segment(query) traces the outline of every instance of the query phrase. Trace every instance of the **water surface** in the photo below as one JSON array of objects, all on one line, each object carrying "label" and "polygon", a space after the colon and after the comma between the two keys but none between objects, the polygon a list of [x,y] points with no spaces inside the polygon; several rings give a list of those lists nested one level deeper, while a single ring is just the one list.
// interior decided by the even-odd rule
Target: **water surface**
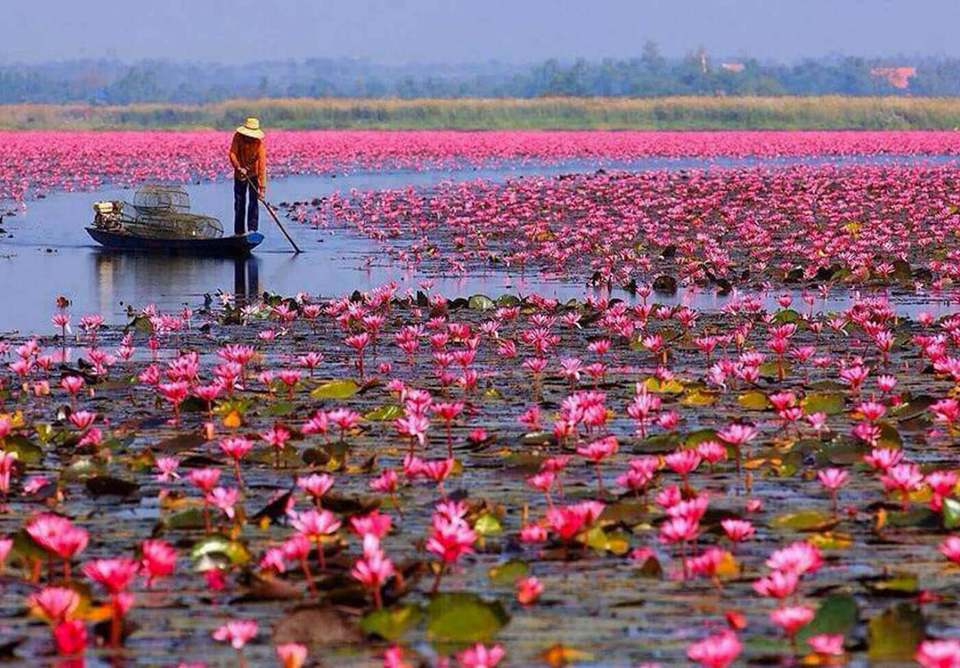
[{"label": "water surface", "polygon": [[[58,294],[71,298],[74,313],[101,312],[110,322],[122,322],[129,307],[139,308],[151,302],[166,310],[201,304],[204,295],[220,291],[251,294],[267,291],[290,294],[300,291],[329,295],[371,288],[393,280],[415,291],[424,277],[395,265],[379,251],[375,242],[346,233],[314,228],[286,220],[285,225],[305,253],[292,256],[286,241],[262,209],[261,228],[267,239],[247,260],[127,254],[105,251],[91,240],[84,229],[92,219],[91,205],[95,200],[132,199],[131,190],[108,187],[97,192],[56,193],[30,203],[25,210],[3,220],[7,234],[0,237],[0,282],[5,289],[0,318],[0,331],[50,332],[49,315]],[[339,191],[431,186],[445,180],[504,179],[527,175],[546,175],[603,168],[639,170],[805,164],[882,164],[912,162],[928,164],[956,160],[949,156],[914,158],[905,155],[842,158],[712,159],[643,159],[626,164],[581,161],[548,165],[516,165],[487,169],[466,168],[450,170],[361,172],[332,176],[294,176],[272,181],[268,197],[275,202],[307,201]],[[578,282],[500,271],[454,278],[432,277],[434,288],[450,297],[474,294],[527,294],[534,292],[557,298],[583,297],[586,289]],[[219,217],[227,229],[232,228],[232,182],[209,182],[188,186],[194,211]],[[726,301],[711,294],[686,292],[672,299],[703,308],[719,308]],[[827,306],[838,307],[850,301],[845,295],[831,300]]]}]

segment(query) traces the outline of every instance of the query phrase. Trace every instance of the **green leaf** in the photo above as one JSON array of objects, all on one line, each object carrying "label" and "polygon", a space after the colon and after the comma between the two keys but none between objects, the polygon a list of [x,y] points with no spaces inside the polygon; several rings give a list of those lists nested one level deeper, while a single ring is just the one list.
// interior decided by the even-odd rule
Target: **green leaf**
[{"label": "green leaf", "polygon": [[868,625],[868,655],[871,661],[911,661],[917,646],[925,637],[925,621],[921,611],[916,605],[901,603],[870,619]]},{"label": "green leaf", "polygon": [[36,465],[42,462],[43,456],[43,452],[42,448],[21,434],[16,434],[5,439],[4,446],[5,451],[16,454],[19,461],[26,465]]},{"label": "green leaf", "polygon": [[905,282],[911,280],[912,276],[911,268],[908,262],[902,259],[897,259],[892,263],[894,271],[891,275],[892,278],[898,281]]},{"label": "green leaf", "polygon": [[786,362],[780,362],[774,360],[762,363],[759,367],[759,372],[762,377],[777,377],[781,374],[785,376],[790,374],[792,368],[790,364]]},{"label": "green leaf", "polygon": [[252,402],[250,398],[244,398],[234,397],[222,399],[216,402],[213,412],[218,415],[222,416],[226,416],[234,412],[240,415],[244,415],[249,408]]},{"label": "green leaf", "polygon": [[494,515],[490,513],[484,513],[478,517],[474,524],[474,531],[483,536],[495,535],[502,531],[502,525],[499,519]]},{"label": "green leaf", "polygon": [[718,439],[716,430],[712,429],[700,429],[688,433],[683,440],[683,447],[688,448],[693,448],[705,442]]},{"label": "green leaf", "polygon": [[48,423],[34,423],[34,429],[38,438],[42,444],[46,444],[50,442],[55,435],[55,431],[52,425]]},{"label": "green leaf", "polygon": [[499,601],[488,602],[473,593],[463,592],[440,593],[434,596],[427,607],[427,637],[432,641],[460,643],[489,642],[509,621],[509,616]]},{"label": "green leaf", "polygon": [[802,319],[802,315],[795,310],[789,308],[780,310],[775,314],[773,319],[777,324],[794,323]]},{"label": "green leaf", "polygon": [[90,495],[95,497],[106,496],[116,496],[125,497],[134,494],[139,488],[139,484],[133,481],[123,479],[107,475],[97,475],[87,479],[85,485],[87,490]]},{"label": "green leaf", "polygon": [[153,325],[149,317],[144,315],[140,315],[133,318],[126,326],[125,331],[132,329],[139,333],[148,334],[153,334],[154,330]]},{"label": "green leaf", "polygon": [[423,617],[423,612],[419,606],[411,604],[405,604],[373,611],[365,615],[360,622],[360,628],[366,635],[374,635],[389,641],[399,640],[407,631],[415,627]]},{"label": "green leaf", "polygon": [[190,508],[185,510],[181,511],[161,520],[158,526],[159,529],[170,529],[174,530],[181,529],[196,529],[205,527],[205,522],[201,508]]},{"label": "green leaf", "polygon": [[809,394],[801,400],[801,406],[808,415],[819,412],[829,415],[835,415],[843,413],[845,406],[845,400],[843,395],[839,393],[815,393]]},{"label": "green leaf", "polygon": [[879,423],[880,431],[880,436],[877,443],[878,447],[897,449],[901,448],[903,444],[902,438],[896,428],[888,422],[884,422]]},{"label": "green leaf", "polygon": [[527,564],[522,561],[513,559],[491,567],[488,571],[488,577],[494,584],[504,586],[513,586],[516,580],[526,575],[529,569]]},{"label": "green leaf", "polygon": [[898,510],[887,512],[886,526],[893,528],[916,527],[934,529],[938,528],[940,524],[940,516],[929,508],[922,506],[915,506],[905,511]]},{"label": "green leaf", "polygon": [[389,421],[397,419],[403,416],[404,411],[401,406],[394,404],[387,404],[368,411],[363,417],[369,421]]},{"label": "green leaf", "polygon": [[627,526],[634,526],[644,521],[649,519],[649,515],[646,504],[640,499],[629,497],[625,497],[613,503],[606,505],[601,514],[600,518],[604,523],[621,524]]},{"label": "green leaf", "polygon": [[805,644],[807,639],[812,636],[823,633],[848,635],[857,625],[859,617],[859,611],[855,598],[848,594],[836,594],[824,598],[820,603],[813,619],[797,633],[797,642]]},{"label": "green leaf", "polygon": [[869,446],[863,441],[851,438],[844,435],[839,435],[821,448],[816,454],[818,467],[828,464],[839,465],[852,465],[862,462],[863,456],[869,452]]},{"label": "green leaf", "polygon": [[191,559],[196,560],[206,556],[223,555],[234,565],[241,565],[250,561],[251,555],[245,546],[240,542],[221,535],[213,535],[204,538],[196,543],[191,550]]},{"label": "green leaf", "polygon": [[521,437],[521,443],[524,445],[547,445],[556,441],[556,438],[552,432],[546,431],[536,431],[525,434]]},{"label": "green leaf", "polygon": [[629,536],[625,533],[621,531],[615,531],[607,532],[599,526],[595,526],[586,533],[584,540],[587,546],[599,551],[610,552],[617,555],[623,555],[629,550],[630,544]]},{"label": "green leaf", "polygon": [[328,381],[319,385],[310,392],[311,396],[316,399],[345,399],[353,396],[359,391],[360,387],[353,379],[341,379]]},{"label": "green leaf", "polygon": [[699,388],[694,388],[686,392],[681,399],[680,403],[685,406],[708,406],[716,403],[719,397],[718,393],[709,391]]},{"label": "green leaf", "polygon": [[660,578],[663,574],[663,568],[656,556],[652,554],[645,559],[645,560],[636,571],[636,574],[641,577],[648,578]]},{"label": "green leaf", "polygon": [[769,522],[771,527],[779,529],[789,529],[797,531],[822,531],[828,529],[837,524],[837,520],[830,514],[816,509],[807,509],[778,515]]},{"label": "green leaf", "polygon": [[272,403],[265,407],[262,412],[263,416],[280,417],[290,415],[295,409],[295,405],[289,401],[281,400]]},{"label": "green leaf", "polygon": [[195,449],[207,442],[205,436],[198,432],[185,432],[165,439],[156,444],[155,448],[160,451],[165,452],[178,452]]},{"label": "green leaf", "polygon": [[633,449],[634,453],[655,454],[667,453],[674,450],[680,444],[677,432],[664,432],[650,436],[636,444]]},{"label": "green leaf", "polygon": [[468,300],[468,308],[471,310],[478,310],[483,311],[490,310],[496,307],[495,302],[485,295],[479,294],[471,296]]},{"label": "green leaf", "polygon": [[12,555],[17,556],[26,561],[33,560],[47,561],[50,557],[50,553],[45,550],[38,544],[33,539],[24,529],[21,529],[13,535],[13,543],[11,551]]},{"label": "green leaf", "polygon": [[677,291],[677,280],[673,276],[667,275],[660,275],[655,278],[652,284],[653,290],[658,293],[672,294]]},{"label": "green leaf", "polygon": [[95,462],[90,456],[82,456],[75,459],[67,466],[61,470],[61,479],[64,481],[71,481],[84,480],[102,474],[106,471],[106,467],[101,463]]},{"label": "green leaf", "polygon": [[652,376],[644,379],[644,385],[648,391],[663,394],[679,394],[683,392],[684,388],[683,384],[679,380],[673,379],[664,381]]},{"label": "green leaf", "polygon": [[917,575],[912,573],[905,573],[901,572],[892,574],[887,577],[866,579],[862,581],[864,585],[872,594],[880,596],[890,596],[911,597],[917,593],[919,583]]},{"label": "green leaf", "polygon": [[943,526],[947,529],[953,529],[960,526],[960,500],[949,497],[943,499],[942,506]]},{"label": "green leaf", "polygon": [[810,381],[806,386],[809,391],[826,392],[846,392],[847,386],[835,380],[829,379]]},{"label": "green leaf", "polygon": [[751,390],[743,393],[737,396],[737,401],[740,406],[747,410],[760,411],[765,410],[771,406],[767,397],[763,392],[756,390]]}]

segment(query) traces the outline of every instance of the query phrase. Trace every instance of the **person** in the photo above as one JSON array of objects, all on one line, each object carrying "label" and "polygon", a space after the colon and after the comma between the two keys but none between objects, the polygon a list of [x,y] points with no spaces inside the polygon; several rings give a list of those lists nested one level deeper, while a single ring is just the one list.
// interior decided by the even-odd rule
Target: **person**
[{"label": "person", "polygon": [[261,197],[266,195],[266,152],[264,144],[264,133],[257,118],[250,117],[245,120],[244,124],[237,128],[232,140],[229,152],[229,158],[234,170],[234,231],[236,235],[242,235],[247,231],[254,232],[258,230],[259,209],[258,192]]}]

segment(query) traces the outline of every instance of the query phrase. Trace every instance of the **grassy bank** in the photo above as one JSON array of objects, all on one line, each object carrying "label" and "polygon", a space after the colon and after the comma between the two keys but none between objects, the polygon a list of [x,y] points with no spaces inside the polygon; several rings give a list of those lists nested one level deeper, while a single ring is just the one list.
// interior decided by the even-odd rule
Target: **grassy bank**
[{"label": "grassy bank", "polygon": [[960,98],[849,97],[828,96],[820,97],[681,97],[653,98],[419,99],[282,99],[236,100],[204,105],[142,104],[123,106],[53,105],[0,105],[0,129],[57,129],[232,128],[247,114],[258,115],[268,127],[317,128],[425,129],[430,128],[474,129],[926,129],[952,129],[960,126]]}]

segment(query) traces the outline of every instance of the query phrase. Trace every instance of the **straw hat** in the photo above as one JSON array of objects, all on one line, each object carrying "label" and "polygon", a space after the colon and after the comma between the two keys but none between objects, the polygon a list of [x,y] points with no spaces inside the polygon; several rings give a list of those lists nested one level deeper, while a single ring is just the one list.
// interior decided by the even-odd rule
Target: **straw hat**
[{"label": "straw hat", "polygon": [[259,119],[252,117],[247,117],[243,125],[237,128],[236,132],[248,137],[260,140],[264,138],[264,133],[260,128],[260,124]]}]

